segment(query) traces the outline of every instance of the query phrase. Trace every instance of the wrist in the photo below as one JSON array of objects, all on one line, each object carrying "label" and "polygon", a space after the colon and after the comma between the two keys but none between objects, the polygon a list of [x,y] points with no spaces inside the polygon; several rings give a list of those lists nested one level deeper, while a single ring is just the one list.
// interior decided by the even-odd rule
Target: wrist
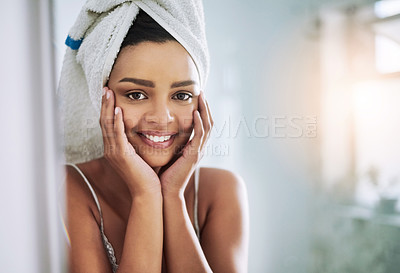
[{"label": "wrist", "polygon": [[174,191],[162,190],[162,196],[164,200],[169,199],[173,200],[177,200],[184,201],[185,200],[184,196],[184,192],[182,191]]},{"label": "wrist", "polygon": [[141,189],[129,187],[129,191],[132,198],[142,197],[145,198],[158,198],[158,197],[162,198],[161,186],[155,186],[154,187],[143,189]]},{"label": "wrist", "polygon": [[150,217],[150,215],[154,216],[158,215],[161,217],[162,213],[163,203],[163,199],[161,194],[151,193],[146,193],[144,194],[132,196],[130,212],[130,216],[136,217],[138,217],[133,215],[141,212]]}]

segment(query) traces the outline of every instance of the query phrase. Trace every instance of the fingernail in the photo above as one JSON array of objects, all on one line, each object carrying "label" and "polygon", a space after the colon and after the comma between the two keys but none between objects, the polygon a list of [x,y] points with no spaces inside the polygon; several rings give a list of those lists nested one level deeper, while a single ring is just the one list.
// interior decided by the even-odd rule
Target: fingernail
[{"label": "fingernail", "polygon": [[115,115],[117,115],[120,111],[119,107],[116,107],[115,110]]},{"label": "fingernail", "polygon": [[104,87],[102,91],[102,96],[104,96],[106,92],[106,87]]},{"label": "fingernail", "polygon": [[112,91],[107,91],[106,99],[108,100],[110,97],[110,92]]}]

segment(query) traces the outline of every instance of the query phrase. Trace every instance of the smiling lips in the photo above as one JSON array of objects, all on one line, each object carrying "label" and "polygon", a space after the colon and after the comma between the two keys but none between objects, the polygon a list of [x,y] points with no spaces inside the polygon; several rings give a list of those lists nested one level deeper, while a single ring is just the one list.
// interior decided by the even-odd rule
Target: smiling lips
[{"label": "smiling lips", "polygon": [[167,136],[155,136],[146,134],[142,134],[148,139],[149,139],[154,142],[163,142],[169,140],[171,137],[171,135]]},{"label": "smiling lips", "polygon": [[145,131],[147,132],[138,132],[139,137],[140,136],[144,143],[155,148],[159,148],[163,149],[167,148],[172,145],[173,142],[175,138],[176,133],[164,132],[166,133],[156,132],[149,132]]}]

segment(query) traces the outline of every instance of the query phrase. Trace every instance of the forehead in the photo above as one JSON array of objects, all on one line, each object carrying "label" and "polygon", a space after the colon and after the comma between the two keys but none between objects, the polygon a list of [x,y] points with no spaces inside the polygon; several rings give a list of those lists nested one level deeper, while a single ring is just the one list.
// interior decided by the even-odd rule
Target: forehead
[{"label": "forehead", "polygon": [[199,76],[195,65],[192,59],[188,53],[178,42],[173,41],[169,41],[164,43],[144,42],[134,46],[129,46],[122,49],[116,61],[112,71],[110,77],[118,77],[116,78],[131,76],[156,81],[169,81],[171,82],[185,80],[191,80],[199,82]]}]

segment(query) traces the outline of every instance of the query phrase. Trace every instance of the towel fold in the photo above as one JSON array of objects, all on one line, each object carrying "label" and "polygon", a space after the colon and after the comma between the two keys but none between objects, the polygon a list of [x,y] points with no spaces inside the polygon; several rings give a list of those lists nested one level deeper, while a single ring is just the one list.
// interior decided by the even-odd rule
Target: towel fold
[{"label": "towel fold", "polygon": [[83,7],[66,40],[67,47],[62,68],[58,92],[61,104],[64,129],[64,141],[66,161],[72,163],[84,162],[99,157],[103,156],[103,146],[99,120],[101,104],[101,92],[109,77],[112,67],[120,49],[122,43],[140,8],[144,11],[173,36],[187,51],[194,61],[200,77],[200,86],[204,89],[208,74],[209,66],[209,57],[205,33],[205,28],[202,2],[198,0],[161,0],[157,1],[145,0],[138,1],[116,0],[88,0]]}]

